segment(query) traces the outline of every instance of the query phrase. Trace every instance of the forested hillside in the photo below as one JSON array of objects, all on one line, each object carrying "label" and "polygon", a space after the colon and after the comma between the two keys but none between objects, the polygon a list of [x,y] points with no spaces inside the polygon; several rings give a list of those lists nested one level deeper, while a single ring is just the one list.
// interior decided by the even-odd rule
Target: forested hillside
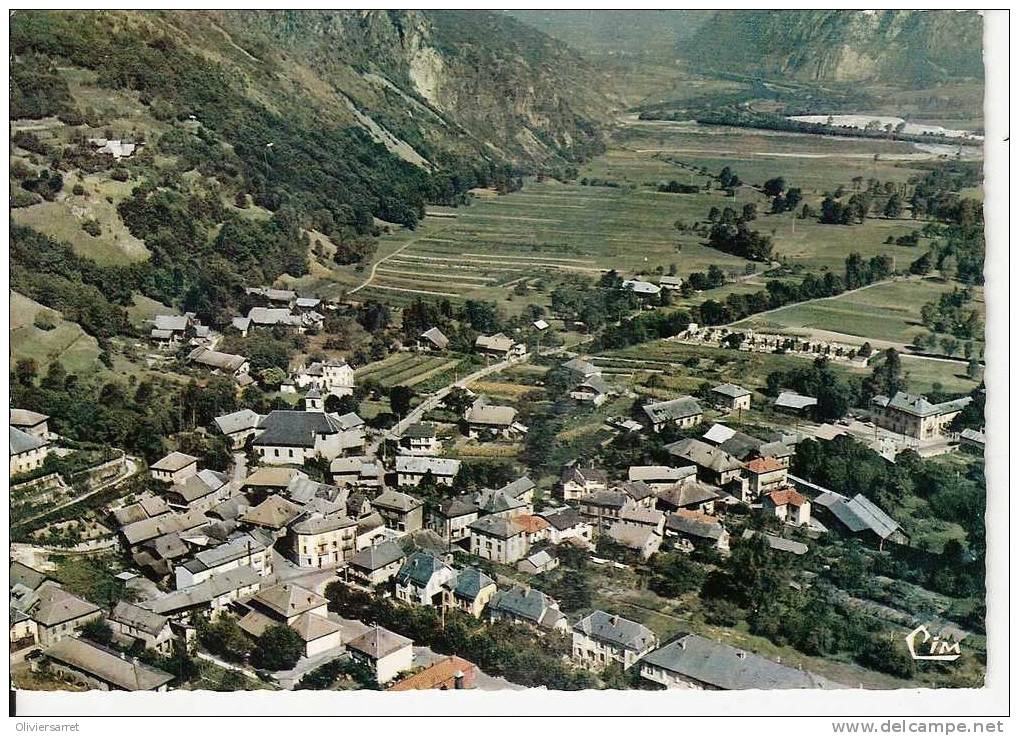
[{"label": "forested hillside", "polygon": [[[12,80],[12,286],[33,299],[63,312],[96,336],[120,330],[126,321],[112,309],[130,307],[137,292],[221,324],[243,293],[243,284],[271,282],[282,274],[302,275],[322,259],[327,265],[356,263],[372,252],[371,235],[388,222],[414,228],[428,203],[456,205],[475,187],[514,188],[522,174],[572,165],[601,149],[598,116],[604,113],[600,93],[585,81],[585,63],[563,45],[507,17],[484,13],[392,11],[294,12],[17,12],[11,18]],[[130,158],[116,158],[95,148],[97,137],[139,144]],[[90,319],[96,308],[115,316]]]},{"label": "forested hillside", "polygon": [[978,12],[889,10],[873,11],[835,10],[804,11],[718,11],[702,23],[697,33],[677,47],[684,58],[698,60],[703,66],[745,74],[780,75],[810,82],[878,81],[905,87],[983,78],[981,53],[982,17]]}]

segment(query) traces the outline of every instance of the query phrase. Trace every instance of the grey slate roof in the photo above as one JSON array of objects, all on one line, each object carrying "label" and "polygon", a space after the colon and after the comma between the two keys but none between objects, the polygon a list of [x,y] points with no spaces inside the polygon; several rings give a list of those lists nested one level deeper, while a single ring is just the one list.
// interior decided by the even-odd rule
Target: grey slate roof
[{"label": "grey slate roof", "polygon": [[217,417],[214,420],[217,427],[223,434],[231,434],[237,432],[254,429],[258,427],[263,417],[250,409],[241,409],[241,410]]},{"label": "grey slate roof", "polygon": [[620,483],[614,490],[619,490],[635,501],[641,501],[653,495],[653,490],[644,481],[638,480],[631,480]]},{"label": "grey slate roof", "polygon": [[720,385],[713,387],[711,391],[733,399],[739,398],[750,395],[750,391],[740,386],[729,383],[725,383]]},{"label": "grey slate roof", "polygon": [[641,652],[657,644],[658,638],[651,630],[639,623],[600,610],[596,610],[586,617],[574,624],[573,629],[595,640],[616,647],[628,649],[637,652]]},{"label": "grey slate roof", "polygon": [[648,466],[630,466],[628,470],[628,480],[634,481],[662,483],[664,482],[677,483],[696,474],[696,467],[692,465],[680,467],[654,465]]},{"label": "grey slate roof", "polygon": [[804,543],[791,540],[771,534],[755,532],[754,530],[746,529],[742,536],[745,539],[750,539],[761,533],[772,550],[788,552],[797,555],[802,555],[809,551],[809,547]]},{"label": "grey slate roof", "polygon": [[329,516],[317,516],[299,521],[290,527],[295,534],[319,534],[344,528],[357,526],[357,521],[342,514],[334,514]]},{"label": "grey slate roof", "polygon": [[153,690],[166,684],[173,680],[173,675],[162,670],[140,662],[135,658],[125,658],[118,653],[94,643],[72,637],[65,637],[45,650],[46,657],[89,674],[122,690],[133,692]]},{"label": "grey slate roof", "polygon": [[666,529],[679,534],[717,541],[722,538],[725,529],[718,521],[709,522],[670,513],[666,520]]},{"label": "grey slate roof", "polygon": [[314,447],[316,435],[332,435],[341,431],[341,427],[336,419],[323,412],[309,412],[290,410],[273,410],[260,422],[260,428],[264,430],[253,442],[254,446]]},{"label": "grey slate roof", "polygon": [[524,476],[511,482],[504,486],[499,490],[515,498],[519,498],[523,494],[536,488],[535,484],[528,476]]},{"label": "grey slate roof", "polygon": [[376,625],[360,636],[346,643],[347,648],[363,653],[373,660],[377,660],[413,644],[412,640],[402,636],[380,626]]},{"label": "grey slate roof", "polygon": [[424,502],[416,497],[390,489],[387,489],[370,502],[374,507],[406,513],[422,506]]},{"label": "grey slate roof", "polygon": [[229,480],[229,475],[208,469],[204,469],[193,475],[189,476],[183,482],[172,485],[166,494],[178,497],[187,504],[202,498],[221,489]]},{"label": "grey slate roof", "polygon": [[168,620],[166,617],[126,601],[119,601],[108,616],[110,621],[127,625],[145,632],[153,636],[157,635],[162,631]]},{"label": "grey slate roof", "polygon": [[656,494],[660,501],[669,506],[681,508],[697,505],[720,498],[722,494],[717,487],[698,481],[689,481],[682,484],[663,489]]},{"label": "grey slate roof", "polygon": [[146,602],[145,606],[158,613],[169,615],[192,608],[206,606],[214,599],[227,593],[258,584],[262,579],[259,573],[249,566],[245,565],[212,576],[203,582],[171,593],[161,598]]},{"label": "grey slate roof", "polygon": [[349,561],[349,566],[371,571],[375,571],[404,558],[406,556],[399,544],[393,540],[388,540],[378,544],[367,547],[356,553]]},{"label": "grey slate roof", "polygon": [[731,455],[741,461],[744,461],[751,457],[760,453],[760,449],[764,443],[763,441],[745,433],[736,431],[733,435],[718,445],[719,449]]},{"label": "grey slate roof", "polygon": [[564,483],[573,481],[579,484],[585,484],[591,482],[607,484],[607,475],[605,471],[597,468],[582,468],[575,466],[568,466],[563,469],[560,481]]},{"label": "grey slate roof", "polygon": [[610,490],[599,490],[585,496],[580,499],[580,503],[584,505],[590,505],[598,507],[620,509],[631,499],[626,493]]},{"label": "grey slate roof", "polygon": [[243,558],[249,555],[261,552],[265,549],[265,545],[249,535],[243,534],[223,544],[198,552],[194,557],[183,564],[184,568],[192,573],[199,573]]},{"label": "grey slate roof", "polygon": [[696,399],[691,396],[684,396],[671,400],[646,404],[641,408],[653,423],[667,422],[702,414],[702,410]]},{"label": "grey slate roof", "polygon": [[396,577],[396,583],[403,585],[413,583],[419,586],[426,586],[435,574],[443,570],[452,570],[440,558],[425,552],[415,552],[410,554],[398,573]]},{"label": "grey slate roof", "polygon": [[564,619],[565,615],[558,610],[556,602],[544,593],[536,589],[517,586],[507,591],[496,591],[490,603],[490,610],[516,617],[549,630],[553,629],[558,621]]},{"label": "grey slate roof", "polygon": [[44,446],[46,442],[38,438],[12,426],[9,429],[9,451],[11,456],[13,456],[31,451]]},{"label": "grey slate roof", "polygon": [[812,673],[782,665],[754,654],[692,634],[688,634],[645,656],[642,662],[724,690],[821,689],[835,689],[843,686]]},{"label": "grey slate roof", "polygon": [[985,445],[985,431],[968,428],[959,433],[961,438],[981,445]]},{"label": "grey slate roof", "polygon": [[485,516],[469,524],[469,528],[474,532],[499,539],[508,539],[518,535],[524,533],[524,529],[518,525],[511,519],[494,516]]},{"label": "grey slate roof", "polygon": [[[909,394],[901,391],[895,394],[890,400],[886,399],[885,406],[919,417],[928,417],[962,410],[973,400],[968,396],[957,399],[936,404],[929,402],[925,396]],[[883,397],[875,397],[874,402],[878,404]]]},{"label": "grey slate roof", "polygon": [[26,611],[38,624],[45,626],[52,626],[86,616],[101,611],[98,606],[63,589],[55,583],[47,582],[40,586],[35,594],[37,602],[31,609]]},{"label": "grey slate roof", "polygon": [[170,453],[151,465],[149,469],[173,472],[178,471],[193,463],[197,463],[198,458],[187,454],[175,451]]},{"label": "grey slate roof", "polygon": [[585,522],[579,511],[572,507],[550,514],[542,514],[542,517],[553,527],[560,531],[572,528]]},{"label": "grey slate roof", "polygon": [[688,438],[667,445],[663,448],[672,455],[688,461],[718,473],[739,469],[743,466],[738,459],[720,449],[696,439]]},{"label": "grey slate roof", "polygon": [[327,599],[311,590],[292,583],[284,583],[267,588],[263,588],[251,599],[277,614],[281,618],[287,618],[311,611],[318,608],[327,603]]},{"label": "grey slate roof", "polygon": [[831,491],[818,497],[814,502],[826,507],[853,533],[869,530],[882,539],[886,539],[902,527],[893,519],[862,494],[858,494],[851,499]]},{"label": "grey slate roof", "polygon": [[479,507],[473,503],[466,497],[454,497],[456,498],[446,499],[439,503],[436,513],[444,518],[448,519],[460,517],[479,512]]},{"label": "grey slate roof", "polygon": [[494,580],[482,571],[469,567],[458,572],[455,578],[447,584],[455,596],[472,601],[476,599],[483,589],[495,584]]},{"label": "grey slate roof", "polygon": [[17,561],[10,563],[9,582],[11,587],[19,584],[24,586],[30,590],[36,590],[47,578],[46,574]]}]

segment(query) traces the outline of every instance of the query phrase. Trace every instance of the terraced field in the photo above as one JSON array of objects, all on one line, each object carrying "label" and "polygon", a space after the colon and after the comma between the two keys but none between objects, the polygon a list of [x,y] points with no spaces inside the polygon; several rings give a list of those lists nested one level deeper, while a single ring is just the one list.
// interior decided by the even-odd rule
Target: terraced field
[{"label": "terraced field", "polygon": [[[728,198],[695,168],[703,166],[713,173],[728,165],[747,183],[757,185],[776,175],[803,191],[805,201],[817,208],[824,193],[841,186],[851,190],[853,177],[903,183],[921,171],[915,163],[926,155],[908,143],[844,139],[677,124],[627,123],[608,152],[585,165],[576,183],[527,181],[523,190],[506,195],[475,198],[468,207],[432,209],[416,231],[396,230],[381,237],[373,271],[365,268],[357,279],[345,272],[342,283],[355,283],[357,297],[378,299],[399,306],[418,298],[496,300],[512,313],[530,302],[548,304],[543,281],[564,273],[596,276],[611,267],[626,275],[655,272],[675,264],[681,276],[716,265],[741,274],[749,262],[704,246],[702,235],[675,226],[704,220],[711,208],[757,203],[759,216],[752,227],[774,238],[776,256],[815,271],[843,271],[846,254],[855,250],[865,257],[889,253],[901,267],[917,257],[924,248],[895,246],[885,242],[918,229],[914,220],[874,218],[855,226],[833,226],[796,218],[792,213],[771,216],[769,198],[747,185]],[[695,194],[658,193],[657,184],[673,179],[703,187]],[[522,282],[531,287],[524,298],[513,289]]]},{"label": "terraced field", "polygon": [[361,298],[374,298],[402,305],[420,296],[456,300],[469,298],[502,300],[521,280],[530,284],[556,274],[583,274],[594,277],[611,268],[629,274],[676,264],[681,274],[704,269],[712,263],[742,271],[747,261],[715,251],[676,231],[674,221],[694,214],[689,202],[672,195],[607,187],[594,187],[545,181],[528,183],[524,190],[500,197],[475,200],[469,207],[434,210],[440,216],[426,218],[416,231],[402,231],[383,237],[379,248],[382,255],[370,284],[357,292]]},{"label": "terraced field", "polygon": [[450,373],[465,360],[462,356],[452,355],[444,355],[438,356],[420,353],[400,352],[389,356],[382,360],[363,366],[355,371],[355,380],[362,383],[367,380],[377,381],[386,388],[398,385],[417,387]]}]

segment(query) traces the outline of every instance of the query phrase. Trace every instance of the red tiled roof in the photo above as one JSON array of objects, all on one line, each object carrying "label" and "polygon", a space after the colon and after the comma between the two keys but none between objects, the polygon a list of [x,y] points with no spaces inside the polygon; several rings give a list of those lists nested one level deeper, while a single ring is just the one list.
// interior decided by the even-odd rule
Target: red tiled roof
[{"label": "red tiled roof", "polygon": [[456,656],[450,656],[415,674],[401,681],[389,689],[393,691],[441,689],[444,685],[447,689],[454,689],[455,677],[458,672],[464,675],[465,684],[473,683],[472,671],[474,666],[471,662]]},{"label": "red tiled roof", "polygon": [[784,467],[779,461],[772,457],[756,458],[747,464],[747,468],[751,473],[760,474],[784,469]]},{"label": "red tiled roof", "polygon": [[797,506],[801,506],[808,501],[804,496],[792,488],[786,488],[774,491],[767,496],[775,506],[788,505]]},{"label": "red tiled roof", "polygon": [[698,522],[712,524],[718,521],[717,517],[695,510],[679,509],[673,513],[677,516]]},{"label": "red tiled roof", "polygon": [[513,518],[513,522],[523,529],[526,533],[533,534],[542,530],[549,528],[550,524],[545,519],[532,515],[522,515]]}]

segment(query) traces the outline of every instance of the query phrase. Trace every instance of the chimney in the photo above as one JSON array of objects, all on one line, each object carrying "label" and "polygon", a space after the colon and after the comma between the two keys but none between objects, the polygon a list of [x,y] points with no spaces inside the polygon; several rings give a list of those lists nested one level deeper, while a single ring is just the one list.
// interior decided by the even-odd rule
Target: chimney
[{"label": "chimney", "polygon": [[454,674],[454,689],[460,690],[464,689],[464,672],[458,669]]},{"label": "chimney", "polygon": [[747,654],[745,651],[741,650],[740,649],[737,653],[737,657],[742,660],[746,658]]},{"label": "chimney", "polygon": [[610,624],[613,626],[617,626],[619,622],[619,616],[615,614],[613,614],[610,618]]}]

